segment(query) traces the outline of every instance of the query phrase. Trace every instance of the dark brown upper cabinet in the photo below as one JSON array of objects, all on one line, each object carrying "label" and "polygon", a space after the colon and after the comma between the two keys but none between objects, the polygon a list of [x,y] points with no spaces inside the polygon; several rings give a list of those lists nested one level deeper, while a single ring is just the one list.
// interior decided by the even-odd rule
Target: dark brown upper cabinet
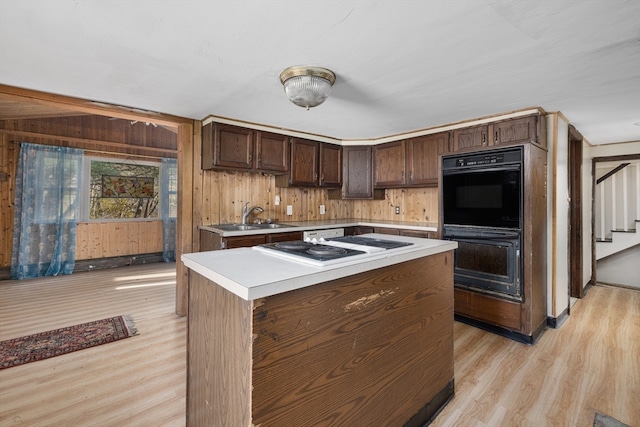
[{"label": "dark brown upper cabinet", "polygon": [[436,134],[426,135],[406,140],[407,164],[408,175],[406,183],[410,186],[437,186],[439,178],[440,155],[449,151],[449,132],[445,132]]},{"label": "dark brown upper cabinet", "polygon": [[209,123],[202,128],[202,169],[236,170],[279,173],[287,173],[289,165],[288,140],[286,136],[230,125],[217,123]]},{"label": "dark brown upper cabinet", "polygon": [[342,147],[337,145],[321,143],[321,142],[297,138],[291,138],[290,145],[291,160],[289,174],[276,178],[276,186],[281,187],[295,186],[306,187],[340,187],[342,184]]},{"label": "dark brown upper cabinet", "polygon": [[384,199],[384,190],[374,190],[373,185],[373,150],[372,146],[344,146],[342,149],[342,179],[343,181],[341,189],[330,189],[328,193],[329,199]]},{"label": "dark brown upper cabinet", "polygon": [[538,114],[534,115],[504,120],[477,126],[458,129],[453,131],[452,146],[452,151],[458,151],[500,145],[530,143],[534,143],[546,149],[546,129],[544,116]]},{"label": "dark brown upper cabinet", "polygon": [[320,154],[319,159],[320,170],[319,183],[319,187],[340,187],[342,184],[342,146],[331,144],[319,143],[319,150]]},{"label": "dark brown upper cabinet", "polygon": [[374,147],[374,188],[411,187],[436,186],[438,182],[439,168],[439,156],[449,151],[449,132],[444,132],[412,138],[407,140],[383,144]]},{"label": "dark brown upper cabinet", "polygon": [[256,170],[265,171],[286,173],[289,169],[289,144],[288,137],[283,135],[258,131],[257,133],[256,150],[257,154],[256,163]]},{"label": "dark brown upper cabinet", "polygon": [[406,173],[406,163],[405,140],[377,145],[373,147],[374,159],[374,187],[380,188],[401,187],[406,186],[406,181],[405,177]]},{"label": "dark brown upper cabinet", "polygon": [[476,126],[453,130],[453,151],[459,151],[464,149],[485,147],[489,145],[489,127],[485,124],[480,126]]}]

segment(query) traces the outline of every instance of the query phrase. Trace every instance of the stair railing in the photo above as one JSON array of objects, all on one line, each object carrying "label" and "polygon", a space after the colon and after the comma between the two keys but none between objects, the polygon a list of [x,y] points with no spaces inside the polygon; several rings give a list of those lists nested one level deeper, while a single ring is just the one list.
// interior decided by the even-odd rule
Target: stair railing
[{"label": "stair railing", "polygon": [[[629,169],[635,169],[635,178],[635,188],[637,192],[640,187],[640,167],[631,168],[627,168],[631,163],[622,163],[615,168],[598,179],[595,184],[599,187],[600,204],[599,209],[600,218],[599,225],[601,239],[607,239],[607,220],[610,219],[610,226],[609,230],[618,230],[618,204],[617,200],[619,189],[618,191],[617,176],[622,180],[620,193],[622,208],[622,231],[629,231],[629,173]],[[636,194],[635,201],[636,209],[635,218],[640,218],[640,198]],[[607,189],[610,189],[609,211],[607,213]]]}]

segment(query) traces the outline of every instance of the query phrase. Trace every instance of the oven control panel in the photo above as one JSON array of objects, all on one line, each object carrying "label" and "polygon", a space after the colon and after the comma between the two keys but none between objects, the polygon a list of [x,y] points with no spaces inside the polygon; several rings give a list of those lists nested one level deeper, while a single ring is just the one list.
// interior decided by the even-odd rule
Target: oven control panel
[{"label": "oven control panel", "polygon": [[496,164],[500,164],[504,162],[504,154],[494,154],[492,155],[487,155],[471,157],[463,158],[456,159],[456,167],[472,166],[483,165]]},{"label": "oven control panel", "polygon": [[444,172],[470,168],[484,167],[515,165],[522,163],[523,155],[521,147],[513,148],[503,149],[480,153],[474,153],[459,155],[453,155],[443,156],[442,161],[442,169]]}]

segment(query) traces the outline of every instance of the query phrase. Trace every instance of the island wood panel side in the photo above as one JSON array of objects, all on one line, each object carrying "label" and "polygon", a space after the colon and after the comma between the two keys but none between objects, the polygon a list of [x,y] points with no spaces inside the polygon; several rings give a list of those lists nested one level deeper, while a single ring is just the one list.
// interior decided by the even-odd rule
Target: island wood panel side
[{"label": "island wood panel side", "polygon": [[265,298],[256,302],[254,311],[253,386],[253,424],[258,425],[286,425],[307,426],[330,425],[353,425],[402,426],[426,406],[453,381],[453,252],[444,253]]},{"label": "island wood panel side", "polygon": [[252,302],[244,300],[196,273],[189,271],[189,280],[187,348],[187,427],[236,426],[251,426],[251,312]]},{"label": "island wood panel side", "polygon": [[76,235],[76,260],[93,259],[163,252],[162,221],[158,220],[152,221],[113,222],[101,223],[78,223]]}]

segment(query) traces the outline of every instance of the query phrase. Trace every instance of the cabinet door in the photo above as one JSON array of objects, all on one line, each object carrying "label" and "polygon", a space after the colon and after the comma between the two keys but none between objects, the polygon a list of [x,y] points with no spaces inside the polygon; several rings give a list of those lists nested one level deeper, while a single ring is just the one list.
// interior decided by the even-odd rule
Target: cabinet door
[{"label": "cabinet door", "polygon": [[407,146],[407,161],[408,177],[407,184],[411,186],[437,186],[439,174],[439,156],[448,151],[449,134],[445,132],[411,139],[406,142]]},{"label": "cabinet door", "polygon": [[213,124],[213,159],[212,166],[221,168],[242,169],[251,170],[254,166],[254,157],[255,131],[245,128],[222,124]]},{"label": "cabinet door", "polygon": [[374,230],[374,232],[380,234],[395,235],[399,235],[399,230],[394,228],[375,227]]},{"label": "cabinet door", "polygon": [[468,148],[484,147],[490,145],[488,134],[488,126],[484,125],[482,126],[477,126],[459,129],[453,131],[453,151],[457,151]]},{"label": "cabinet door", "polygon": [[342,198],[347,199],[368,199],[373,197],[372,153],[373,151],[371,146],[345,146],[343,149],[343,177]]},{"label": "cabinet door", "polygon": [[265,132],[257,132],[256,157],[256,169],[263,171],[276,172],[281,172],[286,173],[289,169],[289,139],[287,136]]},{"label": "cabinet door", "polygon": [[536,127],[536,122],[537,116],[529,116],[527,117],[517,118],[495,123],[492,125],[493,141],[494,144],[504,144],[537,142]]},{"label": "cabinet door", "polygon": [[320,174],[318,184],[322,187],[340,187],[342,184],[342,147],[338,145],[321,143],[319,145],[319,162]]},{"label": "cabinet door", "polygon": [[250,235],[229,237],[223,238],[223,244],[222,249],[230,249],[244,247],[250,247],[266,243],[266,236],[263,234],[260,235]]},{"label": "cabinet door", "polygon": [[380,188],[399,187],[406,185],[405,176],[405,141],[398,141],[374,146],[374,187]]},{"label": "cabinet door", "polygon": [[289,184],[296,186],[316,186],[318,181],[318,175],[319,155],[318,142],[296,138],[291,138],[291,156],[290,175]]},{"label": "cabinet door", "polygon": [[437,237],[436,236],[434,232],[426,231],[412,230],[402,229],[400,230],[399,231],[399,235],[402,236],[413,237],[424,238],[428,238],[432,239]]},{"label": "cabinet door", "polygon": [[272,243],[289,241],[293,241],[302,240],[302,231],[294,231],[296,232],[273,233],[267,235],[267,243]]}]

